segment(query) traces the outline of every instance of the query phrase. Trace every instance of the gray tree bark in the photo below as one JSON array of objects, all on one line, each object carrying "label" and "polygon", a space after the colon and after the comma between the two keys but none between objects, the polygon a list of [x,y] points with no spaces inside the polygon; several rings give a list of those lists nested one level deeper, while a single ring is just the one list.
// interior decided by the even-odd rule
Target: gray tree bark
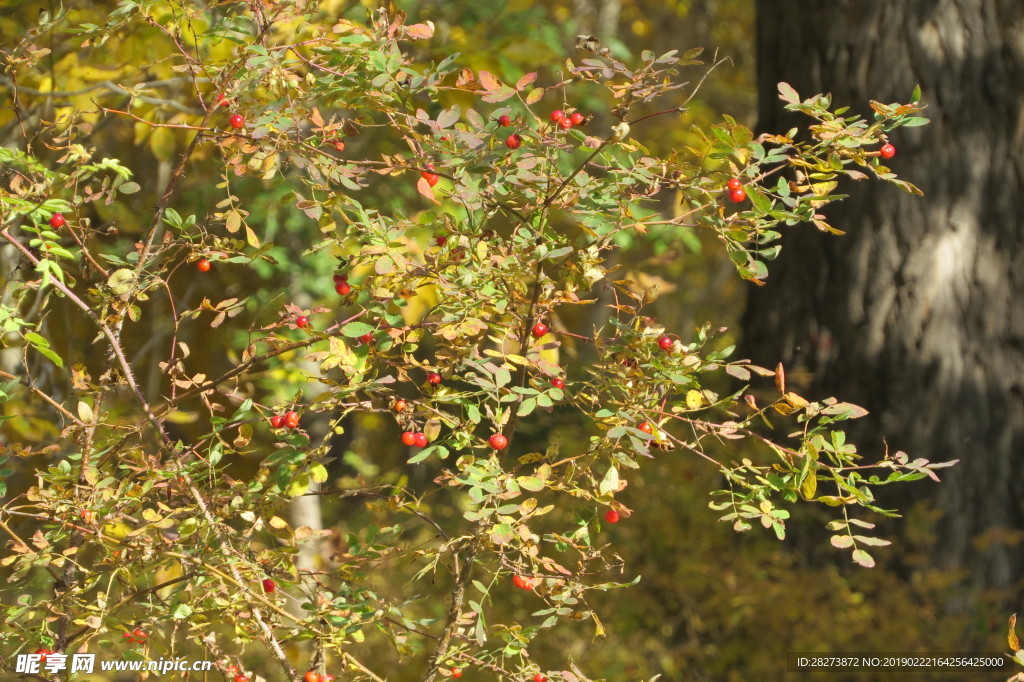
[{"label": "gray tree bark", "polygon": [[813,396],[839,395],[873,411],[857,430],[863,450],[879,450],[884,435],[890,447],[935,461],[961,459],[961,465],[943,474],[944,483],[918,491],[934,497],[942,511],[937,558],[944,567],[967,569],[976,586],[1006,587],[1020,577],[1024,525],[1024,319],[1024,199],[1024,4],[1019,0],[757,0],[757,45],[760,130],[783,132],[796,121],[783,114],[775,89],[777,81],[787,81],[804,96],[831,91],[835,103],[869,115],[867,100],[907,101],[915,85],[921,84],[931,126],[897,131],[892,140],[898,151],[890,167],[925,191],[923,199],[879,183],[853,184],[849,198],[827,210],[832,223],[848,234],[838,238],[802,228],[788,235],[767,285],[751,294],[744,323],[746,352],[764,363],[782,360],[790,371],[807,369]]}]

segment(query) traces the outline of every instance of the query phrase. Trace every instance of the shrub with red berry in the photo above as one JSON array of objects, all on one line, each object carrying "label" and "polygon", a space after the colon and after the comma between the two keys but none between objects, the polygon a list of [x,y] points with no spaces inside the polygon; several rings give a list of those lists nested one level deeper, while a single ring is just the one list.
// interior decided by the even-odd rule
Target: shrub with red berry
[{"label": "shrub with red berry", "polygon": [[[601,528],[631,518],[632,483],[665,448],[714,468],[727,484],[714,492],[710,508],[739,532],[760,528],[784,539],[790,506],[830,499],[840,506],[833,543],[865,566],[881,541],[859,517],[873,506],[875,481],[920,477],[941,465],[894,455],[876,464],[847,445],[842,423],[862,414],[853,404],[800,397],[781,373],[735,357],[712,326],[669,333],[656,324],[652,291],[626,247],[659,229],[699,229],[720,241],[741,278],[762,284],[783,229],[832,230],[823,213],[840,181],[868,174],[914,191],[879,161],[896,155],[886,135],[917,117],[918,105],[880,106],[871,125],[847,111],[839,127],[829,101],[780,85],[781,105],[811,117],[807,136],[755,135],[732,119],[698,134],[700,143],[662,156],[648,141],[656,117],[679,112],[677,98],[659,115],[651,105],[693,75],[694,58],[671,53],[626,64],[588,38],[554,73],[528,73],[507,84],[495,73],[409,55],[410,44],[433,39],[435,26],[385,8],[367,18],[307,15],[303,3],[190,3],[187,13],[118,10],[90,26],[61,26],[62,35],[153,40],[153,64],[175,75],[117,76],[88,112],[35,93],[41,49],[21,49],[5,68],[28,114],[14,118],[28,139],[11,155],[2,240],[24,264],[2,282],[5,341],[26,368],[4,385],[4,444],[0,493],[18,515],[2,563],[8,583],[27,586],[2,603],[1,641],[10,651],[40,639],[58,651],[101,650],[120,638],[171,658],[186,640],[243,682],[250,676],[226,668],[226,655],[245,662],[253,678],[325,682],[325,664],[362,679],[383,679],[405,664],[421,682],[464,674],[546,682],[532,655],[536,639],[558,639],[601,611],[591,593],[620,586],[615,540],[631,528]],[[127,134],[151,146],[158,173],[100,155],[95,144]],[[585,682],[603,673],[567,659],[551,676]],[[763,427],[769,418],[787,422],[786,438]],[[677,217],[660,214],[667,198],[687,209]],[[236,93],[229,111],[210,104],[223,92]],[[61,51],[87,61],[103,50]],[[288,577],[283,591],[269,575]]]}]

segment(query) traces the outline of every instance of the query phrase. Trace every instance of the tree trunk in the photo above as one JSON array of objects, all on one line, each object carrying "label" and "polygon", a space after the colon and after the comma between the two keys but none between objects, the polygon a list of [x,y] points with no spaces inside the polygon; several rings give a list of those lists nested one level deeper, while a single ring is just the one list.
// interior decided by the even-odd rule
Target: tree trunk
[{"label": "tree trunk", "polygon": [[1006,587],[1020,575],[1024,468],[1024,311],[1017,296],[1024,292],[1024,87],[1024,4],[1019,0],[806,0],[799,2],[757,1],[757,40],[760,130],[783,132],[796,122],[782,111],[775,83],[786,80],[803,96],[831,91],[834,104],[870,115],[867,100],[908,101],[915,85],[921,84],[931,126],[896,131],[892,141],[899,153],[888,165],[925,191],[923,199],[878,182],[847,185],[850,197],[827,210],[832,223],[848,235],[834,238],[803,227],[788,235],[767,285],[751,293],[744,322],[746,353],[766,364],[782,360],[790,371],[807,369],[813,397],[835,395],[866,406],[872,413],[856,430],[863,452],[877,454],[884,436],[890,448],[937,461],[960,459],[962,464],[944,473],[942,485],[917,490],[934,498],[942,511],[937,558],[943,566],[968,570],[976,586]]}]

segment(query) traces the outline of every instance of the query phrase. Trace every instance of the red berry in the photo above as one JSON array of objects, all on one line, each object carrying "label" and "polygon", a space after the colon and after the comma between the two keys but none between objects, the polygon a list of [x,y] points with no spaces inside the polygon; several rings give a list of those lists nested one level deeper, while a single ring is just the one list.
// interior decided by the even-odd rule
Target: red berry
[{"label": "red berry", "polygon": [[348,278],[347,274],[335,273],[333,276],[333,280],[335,284],[339,284],[345,282],[347,282]]},{"label": "red berry", "polygon": [[534,325],[531,331],[532,335],[536,338],[540,338],[546,335],[549,330],[548,326],[542,323],[538,323]]},{"label": "red berry", "polygon": [[296,326],[303,329],[309,327],[310,321],[308,317],[304,315],[297,317],[295,321]]},{"label": "red berry", "polygon": [[296,412],[292,411],[287,411],[284,415],[284,423],[286,427],[291,428],[298,428],[300,420],[299,416]]},{"label": "red berry", "polygon": [[426,447],[428,441],[426,435],[423,433],[415,433],[413,438],[414,442],[414,446],[421,448]]},{"label": "red berry", "polygon": [[515,575],[512,580],[514,586],[521,589],[525,589],[525,579],[519,575]]},{"label": "red berry", "polygon": [[727,185],[728,190],[732,191],[733,190],[737,190],[742,189],[742,184],[739,179],[734,177],[729,179]]},{"label": "red berry", "polygon": [[620,514],[617,510],[613,508],[608,510],[605,515],[605,519],[608,523],[612,524],[617,523],[620,519]]},{"label": "red berry", "polygon": [[233,682],[249,682],[248,677],[242,674],[237,674],[234,678]]},{"label": "red berry", "polygon": [[643,432],[649,434],[653,434],[653,426],[649,422],[645,421],[638,424],[638,429]]},{"label": "red berry", "polygon": [[896,155],[896,147],[890,143],[886,143],[880,148],[879,153],[881,157],[885,159],[889,159]]},{"label": "red berry", "polygon": [[321,677],[317,672],[311,671],[307,671],[304,676],[304,682],[321,682]]},{"label": "red berry", "polygon": [[463,673],[461,669],[453,667],[451,670],[451,675],[452,677],[457,679],[462,677]]},{"label": "red berry", "polygon": [[271,426],[275,429],[281,428],[284,424],[285,419],[283,415],[273,415],[270,419]]},{"label": "red berry", "polygon": [[533,682],[547,682],[547,678],[540,673],[536,673],[533,679]]},{"label": "red berry", "polygon": [[336,283],[335,290],[339,295],[346,296],[351,292],[352,288],[348,282],[343,281]]},{"label": "red berry", "polygon": [[550,380],[550,385],[556,388],[560,389],[564,389],[566,385],[564,379],[557,377]]},{"label": "red berry", "polygon": [[404,399],[398,399],[394,404],[392,408],[394,412],[399,413],[405,410],[407,404]]},{"label": "red berry", "polygon": [[[40,662],[45,663],[47,656],[55,652],[53,652],[45,648],[38,648],[34,653],[40,656]],[[124,636],[130,636],[126,632]]]},{"label": "red berry", "polygon": [[747,196],[745,191],[742,188],[734,190],[730,190],[728,194],[730,201],[737,203],[743,202]]},{"label": "red berry", "polygon": [[427,375],[427,380],[429,384],[435,385],[439,385],[442,381],[442,377],[439,373],[433,372],[429,372]]},{"label": "red berry", "polygon": [[555,109],[557,110],[552,111],[550,115],[550,119],[552,123],[557,123],[565,118],[565,115],[563,111],[559,109]]},{"label": "red berry", "polygon": [[147,634],[140,628],[136,628],[132,633],[137,639],[142,640],[146,638]]},{"label": "red berry", "polygon": [[435,238],[435,242],[438,247],[443,247],[447,241],[447,237],[442,235],[440,235]]},{"label": "red berry", "polygon": [[522,138],[518,134],[514,133],[507,137],[505,141],[505,145],[510,149],[517,149],[522,145]]},{"label": "red berry", "polygon": [[507,115],[501,115],[498,119],[499,126],[506,127],[511,125],[511,118]]},{"label": "red berry", "polygon": [[363,344],[369,345],[373,342],[374,338],[372,333],[368,333],[359,337],[359,341]]},{"label": "red berry", "polygon": [[339,139],[335,139],[331,141],[332,146],[338,151],[341,152],[345,150],[345,143]]},{"label": "red berry", "polygon": [[410,431],[407,431],[402,434],[401,439],[403,444],[410,447],[414,445],[416,440],[414,435],[417,435]]},{"label": "red berry", "polygon": [[441,136],[439,141],[446,142],[450,139],[449,138],[448,136]]},{"label": "red berry", "polygon": [[427,171],[421,171],[421,177],[426,180],[428,184],[432,187],[436,185],[439,180],[439,176],[435,173],[432,172],[435,168],[434,164],[426,164]]},{"label": "red berry", "polygon": [[582,113],[578,111],[571,113],[570,120],[575,125],[579,125],[585,122],[586,119]]},{"label": "red berry", "polygon": [[66,220],[61,213],[54,213],[51,217],[49,223],[51,227],[55,228],[59,228],[66,224]]},{"label": "red berry", "polygon": [[205,259],[200,259],[197,263],[196,268],[201,272],[208,272],[211,268],[211,264],[209,260]]},{"label": "red berry", "polygon": [[495,450],[502,450],[506,448],[508,444],[508,441],[507,437],[500,433],[492,434],[488,440],[489,446]]},{"label": "red berry", "polygon": [[226,672],[230,674],[235,674],[239,671],[238,670],[237,666],[233,665],[231,665],[227,668]]},{"label": "red berry", "polygon": [[657,343],[660,348],[665,351],[669,351],[673,346],[673,341],[671,337],[666,335],[660,337]]},{"label": "red berry", "polygon": [[244,127],[244,117],[239,114],[234,114],[229,118],[229,123],[232,128],[238,129]]},{"label": "red berry", "polygon": [[573,123],[571,119],[566,117],[561,119],[556,123],[564,130],[568,130],[573,127]]},{"label": "red berry", "polygon": [[265,593],[269,594],[274,592],[276,588],[276,584],[275,581],[269,578],[262,579],[262,587]]}]

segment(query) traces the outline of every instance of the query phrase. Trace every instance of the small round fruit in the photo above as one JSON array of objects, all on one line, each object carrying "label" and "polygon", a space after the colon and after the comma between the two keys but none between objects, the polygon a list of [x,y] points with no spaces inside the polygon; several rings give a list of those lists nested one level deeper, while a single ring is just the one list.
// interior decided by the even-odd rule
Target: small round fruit
[{"label": "small round fruit", "polygon": [[451,670],[451,677],[457,679],[462,677],[463,673],[461,669],[453,667]]},{"label": "small round fruit", "polygon": [[638,427],[639,430],[647,434],[653,434],[653,426],[649,422],[645,421],[639,424]]},{"label": "small round fruit", "polygon": [[66,224],[66,220],[61,213],[54,213],[51,217],[49,223],[51,227],[56,228],[60,228]]},{"label": "small round fruit", "polygon": [[563,111],[559,109],[555,109],[557,110],[552,111],[550,115],[550,119],[552,123],[557,123],[564,119],[565,115]]},{"label": "small round fruit", "polygon": [[249,681],[248,677],[242,674],[239,674],[234,677],[233,682],[249,682]]},{"label": "small round fruit", "polygon": [[557,377],[550,380],[550,385],[555,388],[564,389],[566,384],[563,378]]},{"label": "small round fruit", "polygon": [[504,127],[511,126],[511,120],[508,115],[501,115],[498,119],[498,125]]},{"label": "small round fruit", "polygon": [[34,653],[40,656],[41,662],[45,663],[47,656],[55,652],[53,652],[45,648],[38,648]]},{"label": "small round fruit", "polygon": [[560,128],[564,130],[568,130],[572,128],[573,124],[572,120],[568,117],[564,117],[557,122],[557,124]]},{"label": "small round fruit", "polygon": [[617,523],[620,519],[620,513],[614,508],[607,511],[604,517],[607,522],[611,524]]},{"label": "small round fruit", "polygon": [[304,682],[321,682],[321,676],[317,672],[313,671],[307,671],[304,676]]},{"label": "small round fruit", "polygon": [[199,271],[204,273],[209,271],[212,267],[210,261],[204,258],[198,261],[196,266]]},{"label": "small round fruit", "polygon": [[532,327],[531,334],[536,338],[540,338],[546,335],[549,331],[548,326],[543,323],[537,323]]},{"label": "small round fruit", "polygon": [[665,351],[669,351],[673,346],[673,341],[671,337],[664,335],[659,338],[657,343],[660,348]]},{"label": "small round fruit", "polygon": [[435,372],[429,372],[427,375],[427,381],[432,385],[439,385],[442,381],[442,377],[439,373]]},{"label": "small round fruit", "polygon": [[522,589],[526,589],[526,582],[524,578],[519,575],[515,575],[512,581],[515,587]]},{"label": "small round fruit", "polygon": [[239,114],[234,114],[229,118],[229,123],[232,128],[239,129],[243,127],[245,122],[243,116]]},{"label": "small round fruit", "polygon": [[347,274],[339,273],[335,273],[333,276],[333,280],[336,285],[343,282],[347,282],[348,278]]},{"label": "small round fruit", "polygon": [[426,164],[426,171],[421,171],[421,177],[426,180],[431,187],[435,186],[439,180],[439,176],[433,172],[435,168],[434,164]]},{"label": "small round fruit", "polygon": [[299,425],[300,421],[299,415],[294,411],[287,411],[284,415],[284,423],[286,427],[296,429]]},{"label": "small round fruit", "polygon": [[410,431],[407,431],[402,434],[401,439],[402,443],[407,446],[410,447],[414,446],[416,439],[416,434]]},{"label": "small round fruit", "polygon": [[238,674],[238,667],[232,664],[227,668],[226,672],[230,674]]},{"label": "small round fruit", "polygon": [[262,587],[265,593],[269,594],[273,593],[276,589],[276,585],[275,581],[269,578],[266,578],[261,581]]},{"label": "small round fruit", "polygon": [[301,315],[296,318],[295,323],[297,327],[305,329],[310,325],[310,319],[306,315]]},{"label": "small round fruit", "polygon": [[277,414],[270,417],[270,421],[272,428],[277,429],[281,428],[284,425],[285,419],[284,415]]},{"label": "small round fruit", "polygon": [[82,521],[87,524],[92,524],[94,517],[94,513],[90,510],[86,509],[81,512],[80,516]]},{"label": "small round fruit", "polygon": [[489,446],[495,450],[502,450],[506,448],[508,444],[508,441],[507,437],[500,433],[492,434],[488,440]]},{"label": "small round fruit", "polygon": [[896,155],[896,147],[890,143],[886,143],[880,148],[879,153],[881,157],[885,159],[889,159]]},{"label": "small round fruit", "polygon": [[522,145],[522,138],[518,134],[514,133],[506,137],[505,144],[508,148],[513,150],[517,149]]},{"label": "small round fruit", "polygon": [[435,244],[439,247],[443,247],[447,241],[447,237],[443,235],[440,235],[435,238]]},{"label": "small round fruit", "polygon": [[728,194],[729,199],[734,203],[739,203],[744,201],[747,197],[746,193],[744,189],[740,188],[735,190],[730,190]]},{"label": "small round fruit", "polygon": [[737,178],[733,177],[728,180],[727,187],[730,191],[742,189],[742,185],[741,181]]},{"label": "small round fruit", "polygon": [[414,446],[417,447],[422,448],[427,446],[428,442],[426,435],[423,433],[414,433]]},{"label": "small round fruit", "polygon": [[368,333],[359,337],[359,341],[363,344],[367,345],[371,344],[374,340],[373,333]]},{"label": "small round fruit", "polygon": [[584,123],[586,119],[582,113],[578,111],[571,113],[570,119],[573,125],[580,125]]},{"label": "small round fruit", "polygon": [[536,673],[533,679],[533,682],[547,682],[547,678],[540,673]]},{"label": "small round fruit", "polygon": [[393,411],[397,413],[404,411],[407,405],[406,401],[403,399],[398,399],[392,407]]},{"label": "small round fruit", "polygon": [[349,294],[352,289],[351,285],[347,281],[338,282],[335,286],[335,291],[340,295],[345,296]]}]

